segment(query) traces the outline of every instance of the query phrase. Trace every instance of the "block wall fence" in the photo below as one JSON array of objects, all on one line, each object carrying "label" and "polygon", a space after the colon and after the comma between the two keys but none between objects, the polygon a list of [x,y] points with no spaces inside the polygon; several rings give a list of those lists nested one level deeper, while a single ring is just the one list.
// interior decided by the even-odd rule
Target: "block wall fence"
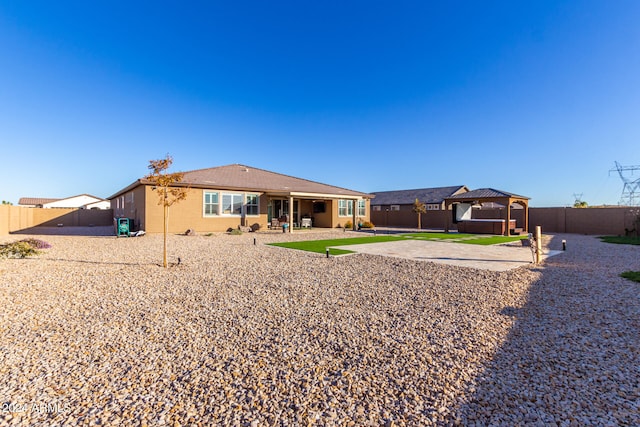
[{"label": "block wall fence", "polygon": [[[635,228],[634,221],[640,213],[640,207],[567,208],[563,207],[552,207],[548,208],[529,208],[529,231],[534,230],[537,225],[541,225],[543,233],[568,233],[594,235],[625,235],[625,230],[631,230]],[[417,228],[417,215],[408,207],[401,206],[399,211],[371,211],[372,222],[377,226],[386,227]],[[446,220],[446,216],[451,215],[451,211],[429,211],[422,215],[422,229],[443,229]],[[504,214],[501,209],[489,209],[477,210],[473,209],[473,218],[483,219],[490,218],[503,218]],[[512,209],[511,214],[512,219],[516,219],[517,227],[523,228],[524,214],[522,210]]]},{"label": "block wall fence", "polygon": [[[640,212],[640,207],[569,208],[559,207],[549,208],[529,208],[529,231],[533,230],[538,225],[542,226],[543,233],[568,233],[594,235],[625,235],[626,230],[631,230],[637,227],[635,221]],[[113,224],[114,210],[54,209],[34,208],[6,205],[0,205],[0,236],[38,226],[54,227],[61,223],[64,227],[82,226],[108,226]],[[371,221],[379,227],[417,228],[417,215],[408,208],[404,210],[398,211],[371,211]],[[443,229],[447,214],[451,215],[451,211],[429,211],[422,215],[422,229]],[[473,218],[501,218],[503,212],[499,209],[473,210]],[[516,219],[517,227],[522,227],[523,211],[512,210],[512,218]]]},{"label": "block wall fence", "polygon": [[14,232],[23,231],[36,226],[55,227],[61,224],[65,227],[82,226],[105,226],[113,224],[113,212],[111,209],[103,210],[67,208],[29,208],[20,206],[4,205],[0,205],[0,235],[5,235]]}]

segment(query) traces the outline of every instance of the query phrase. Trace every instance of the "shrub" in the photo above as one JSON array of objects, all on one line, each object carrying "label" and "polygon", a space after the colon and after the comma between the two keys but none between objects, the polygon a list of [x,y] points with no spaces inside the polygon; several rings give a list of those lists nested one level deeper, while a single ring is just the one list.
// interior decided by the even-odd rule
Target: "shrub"
[{"label": "shrub", "polygon": [[345,223],[344,228],[348,229],[352,229],[353,227],[353,225],[351,221],[350,220]]},{"label": "shrub", "polygon": [[633,281],[640,282],[640,271],[627,271],[620,274],[621,277],[628,279]]},{"label": "shrub", "polygon": [[51,248],[51,246],[48,242],[33,238],[27,238],[22,240],[19,242],[23,242],[27,243],[36,249],[46,249]]},{"label": "shrub", "polygon": [[24,258],[30,256],[36,255],[40,253],[40,251],[30,244],[24,241],[20,241],[11,243],[8,244],[0,245],[0,258]]},{"label": "shrub", "polygon": [[238,229],[231,229],[231,227],[228,231],[230,235],[241,235],[243,234],[242,230]]},{"label": "shrub", "polygon": [[375,227],[373,223],[368,221],[364,221],[361,226],[363,228],[365,228],[370,229]]}]

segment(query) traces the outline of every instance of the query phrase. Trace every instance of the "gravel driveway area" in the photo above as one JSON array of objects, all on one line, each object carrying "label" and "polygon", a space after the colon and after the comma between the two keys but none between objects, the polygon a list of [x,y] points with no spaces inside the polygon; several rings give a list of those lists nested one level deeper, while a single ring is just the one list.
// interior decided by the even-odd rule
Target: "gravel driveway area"
[{"label": "gravel driveway area", "polygon": [[[548,259],[540,266],[530,265],[499,272],[366,254],[329,258],[317,254],[268,246],[264,243],[296,239],[349,237],[350,232],[227,235],[169,236],[170,269],[161,268],[162,235],[126,238],[95,236],[36,236],[54,245],[38,258],[0,261],[0,425],[161,425],[304,426],[527,425],[640,425],[640,284],[618,277],[620,271],[640,270],[640,247],[604,244],[594,237],[574,235],[545,236],[545,248],[561,249],[561,239],[567,239],[567,251]],[[25,236],[7,236],[4,240],[17,240]]]}]

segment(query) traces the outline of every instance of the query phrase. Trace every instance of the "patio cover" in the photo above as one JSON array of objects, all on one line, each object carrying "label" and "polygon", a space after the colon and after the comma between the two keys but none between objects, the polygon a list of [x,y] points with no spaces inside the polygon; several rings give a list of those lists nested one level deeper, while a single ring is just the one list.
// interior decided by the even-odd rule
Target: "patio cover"
[{"label": "patio cover", "polygon": [[[509,225],[511,217],[511,204],[516,203],[524,207],[524,221],[523,228],[525,232],[528,232],[528,205],[529,197],[519,195],[503,191],[490,188],[481,188],[453,196],[445,199],[445,210],[449,210],[450,206],[457,203],[471,203],[473,204],[487,202],[494,202],[505,206],[505,218],[500,218],[506,220],[505,235],[509,237],[510,233]],[[446,218],[445,232],[448,232],[451,224],[451,218],[448,214]]]}]

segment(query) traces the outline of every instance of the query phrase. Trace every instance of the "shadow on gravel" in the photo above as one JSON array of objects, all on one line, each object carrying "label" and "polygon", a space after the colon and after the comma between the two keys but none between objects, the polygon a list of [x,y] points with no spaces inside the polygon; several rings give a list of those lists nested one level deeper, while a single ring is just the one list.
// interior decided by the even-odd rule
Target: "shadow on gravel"
[{"label": "shadow on gravel", "polygon": [[[448,424],[479,425],[640,425],[640,389],[637,382],[640,377],[639,286],[618,276],[629,259],[637,260],[638,249],[629,258],[630,247],[625,245],[579,244],[595,237],[564,235],[573,241],[567,252],[546,260],[541,269],[541,279],[531,285],[526,304],[522,307],[505,307],[498,315],[514,317],[515,323],[503,345],[483,372],[468,386],[452,412]],[[561,249],[561,236],[551,243],[551,249]]]},{"label": "shadow on gravel", "polygon": [[[42,258],[49,261],[60,262],[78,263],[100,265],[112,265],[135,266],[137,267],[142,266],[162,266],[161,264],[149,262],[147,263],[120,262],[93,261],[89,260],[72,259],[52,258]],[[173,263],[177,265],[179,263]]]},{"label": "shadow on gravel", "polygon": [[49,235],[72,236],[86,236],[103,237],[108,236],[115,237],[114,229],[113,226],[96,226],[92,227],[84,226],[50,227],[49,227],[37,226],[13,232],[9,234],[18,235]]}]

